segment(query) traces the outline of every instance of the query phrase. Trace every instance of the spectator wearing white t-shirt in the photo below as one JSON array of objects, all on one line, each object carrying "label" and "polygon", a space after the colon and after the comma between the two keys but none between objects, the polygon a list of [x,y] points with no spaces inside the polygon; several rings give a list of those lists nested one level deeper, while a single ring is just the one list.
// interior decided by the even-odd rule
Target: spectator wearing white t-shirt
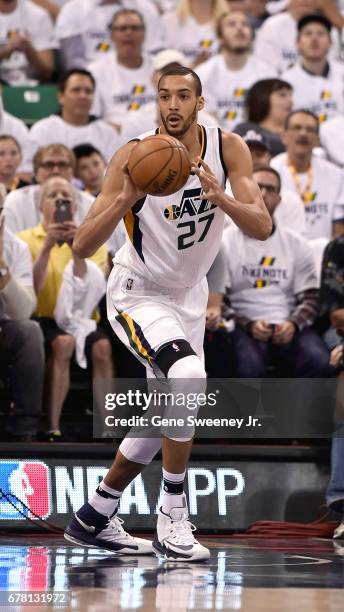
[{"label": "spectator wearing white t-shirt", "polygon": [[[144,105],[144,107],[136,112],[131,114],[122,126],[121,135],[121,143],[124,144],[130,140],[135,138],[139,135],[149,131],[154,130],[160,125],[161,119],[158,107],[156,101]],[[152,82],[155,90],[164,70],[177,65],[186,66],[186,57],[181,53],[174,49],[167,49],[160,52],[153,57],[153,61],[154,71],[152,77]],[[199,123],[206,126],[213,126],[217,127],[218,123],[214,116],[202,109],[198,114]]]},{"label": "spectator wearing white t-shirt", "polygon": [[[76,161],[73,152],[65,146],[61,144],[53,144],[40,148],[36,153],[33,160],[34,166],[35,180],[37,184],[27,186],[10,193],[6,198],[4,204],[4,211],[6,223],[6,227],[15,233],[25,230],[39,224],[41,220],[40,202],[41,186],[49,177],[58,176],[72,182],[75,171]],[[77,223],[80,224],[86,215],[94,199],[91,195],[73,187],[75,193],[76,209],[75,218]]]},{"label": "spectator wearing white t-shirt", "polygon": [[[287,7],[286,11],[268,18],[257,32],[255,44],[255,55],[265,62],[269,62],[280,74],[291,66],[297,61],[298,54],[296,40],[297,42],[297,22],[306,15],[315,13],[318,8],[318,4],[316,0],[290,0]],[[331,52],[331,57],[336,57],[339,52],[339,43],[337,33],[333,33],[332,37],[333,41],[333,46]]]},{"label": "spectator wearing white t-shirt", "polygon": [[140,11],[145,17],[146,27],[146,35],[144,45],[146,52],[154,52],[163,47],[161,19],[156,7],[148,0],[70,0],[60,11],[56,24],[56,34],[60,44],[63,68],[66,70],[75,67],[87,67],[92,62],[112,54],[112,45],[111,32],[109,25],[117,12],[127,9]]},{"label": "spectator wearing white t-shirt", "polygon": [[[224,231],[224,242],[228,250],[227,261],[229,276],[229,286],[226,292],[224,314],[230,309],[230,313],[234,312],[236,327],[232,335],[232,348],[236,371],[236,376],[246,378],[265,377],[267,368],[271,364],[277,366],[280,374],[284,376],[308,378],[326,376],[328,369],[329,353],[321,338],[311,328],[318,310],[318,294],[317,277],[312,253],[307,240],[288,228],[284,228],[274,222],[272,235],[263,243],[246,235],[237,227],[232,225]],[[274,221],[274,212],[279,203],[280,178],[277,172],[269,166],[253,173],[261,191],[266,206]]]},{"label": "spectator wearing white t-shirt", "polygon": [[0,0],[0,78],[5,82],[11,85],[32,85],[40,81],[47,81],[52,74],[54,62],[53,50],[57,48],[57,44],[54,35],[52,19],[46,10],[37,6],[29,0]]},{"label": "spectator wearing white t-shirt", "polygon": [[131,113],[137,112],[141,107],[155,99],[156,94],[151,81],[153,66],[151,58],[141,52],[145,36],[145,23],[141,14],[136,11],[124,9],[116,13],[111,24],[112,39],[115,50],[102,59],[90,64],[89,68],[96,81],[95,100],[93,106],[93,112],[119,128]]},{"label": "spectator wearing white t-shirt", "polygon": [[300,196],[304,204],[306,219],[306,235],[309,240],[321,238],[331,239],[331,237],[343,233],[344,227],[344,172],[332,163],[313,154],[313,149],[318,146],[319,138],[319,122],[317,116],[310,111],[304,110],[294,110],[286,120],[285,131],[282,138],[286,146],[286,152],[274,157],[271,164],[280,174],[283,188],[291,189]]},{"label": "spectator wearing white t-shirt", "polygon": [[179,0],[177,7],[173,10],[164,14],[162,20],[164,27],[164,46],[176,49],[185,55],[186,59],[186,65],[194,68],[206,60],[215,53],[217,53],[219,48],[218,39],[216,32],[216,22],[221,15],[228,10],[225,0]]},{"label": "spectator wearing white t-shirt", "polygon": [[253,37],[253,33],[246,16],[241,11],[233,11],[223,14],[218,21],[217,30],[221,45],[221,52],[201,65],[197,70],[202,83],[207,110],[214,114],[223,129],[232,130],[238,123],[243,122],[246,91],[258,80],[275,76],[275,70],[251,54],[251,48]]},{"label": "spectator wearing white t-shirt", "polygon": [[30,130],[30,137],[31,149],[34,154],[39,147],[55,143],[62,143],[71,148],[84,143],[91,143],[98,148],[106,161],[110,160],[119,145],[118,131],[103,120],[91,115],[90,111],[94,100],[95,82],[93,75],[84,69],[72,69],[63,76],[59,84],[59,102],[62,111],[58,114],[49,116],[35,123]]},{"label": "spectator wearing white t-shirt", "polygon": [[300,57],[299,62],[282,74],[282,78],[293,86],[293,96],[294,108],[307,108],[317,115],[321,123],[334,116],[344,112],[344,67],[342,63],[328,60],[328,55],[332,45],[331,36],[331,22],[321,15],[308,15],[299,20],[297,26],[298,30],[297,47]]}]

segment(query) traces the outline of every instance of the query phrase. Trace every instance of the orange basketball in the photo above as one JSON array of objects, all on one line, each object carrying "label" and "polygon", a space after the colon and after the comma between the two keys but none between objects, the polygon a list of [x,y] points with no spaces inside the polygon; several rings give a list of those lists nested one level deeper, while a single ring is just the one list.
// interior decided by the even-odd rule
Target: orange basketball
[{"label": "orange basketball", "polygon": [[183,187],[189,177],[191,170],[191,164],[188,152],[185,146],[178,140],[166,134],[158,134],[147,137],[136,144],[131,151],[128,162],[128,171],[135,185],[145,193],[155,196],[166,196],[174,193]]}]

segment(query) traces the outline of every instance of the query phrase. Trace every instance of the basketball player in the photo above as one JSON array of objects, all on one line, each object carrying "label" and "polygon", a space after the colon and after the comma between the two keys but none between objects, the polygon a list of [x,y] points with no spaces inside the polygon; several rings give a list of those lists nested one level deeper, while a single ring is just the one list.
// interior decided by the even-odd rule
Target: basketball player
[{"label": "basketball player", "polygon": [[[238,135],[222,133],[218,128],[205,128],[197,124],[197,114],[204,106],[201,83],[198,76],[190,69],[179,66],[165,71],[158,84],[158,101],[162,124],[158,131],[178,138],[188,148],[193,171],[184,187],[168,198],[146,195],[140,192],[131,180],[126,168],[127,161],[135,142],[130,142],[118,150],[110,163],[101,193],[77,232],[73,247],[80,257],[90,257],[109,237],[124,216],[128,236],[127,242],[116,255],[108,284],[108,316],[115,333],[147,366],[147,375],[186,380],[206,378],[203,362],[203,343],[208,292],[205,277],[219,249],[226,214],[247,234],[263,241],[271,234],[272,224],[257,185],[252,177],[251,157],[247,147]],[[125,488],[142,470],[162,447],[164,490],[153,547],[155,553],[170,561],[200,561],[209,559],[209,551],[193,537],[193,527],[189,521],[183,483],[193,440],[162,438],[126,438],[122,441],[113,464],[91,499],[78,510],[65,532],[66,538],[77,544],[94,546],[126,554],[152,553],[152,542],[129,536],[124,530],[116,514],[121,494]],[[229,197],[224,191],[227,174],[235,197]],[[164,214],[166,206],[179,209],[178,218]]]}]

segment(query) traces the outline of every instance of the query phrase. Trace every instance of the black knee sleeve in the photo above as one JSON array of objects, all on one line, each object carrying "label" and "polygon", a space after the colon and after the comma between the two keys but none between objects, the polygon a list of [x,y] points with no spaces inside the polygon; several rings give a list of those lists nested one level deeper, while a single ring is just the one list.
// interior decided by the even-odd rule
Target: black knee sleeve
[{"label": "black knee sleeve", "polygon": [[196,355],[195,351],[191,348],[190,343],[182,339],[169,342],[158,349],[155,359],[155,362],[159,368],[164,374],[166,377],[171,366],[179,360],[187,356]]}]

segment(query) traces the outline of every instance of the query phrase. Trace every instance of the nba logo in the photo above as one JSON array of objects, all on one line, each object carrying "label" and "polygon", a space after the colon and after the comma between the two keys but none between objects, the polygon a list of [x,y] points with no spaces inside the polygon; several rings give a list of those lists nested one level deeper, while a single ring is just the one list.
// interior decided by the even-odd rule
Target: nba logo
[{"label": "nba logo", "polygon": [[[45,518],[50,515],[51,511],[50,481],[49,468],[44,462],[38,461],[0,461],[0,491],[9,494],[9,498],[15,507],[14,508],[2,494],[0,497],[0,520],[24,519],[26,517],[34,519],[33,512],[41,518]],[[16,498],[20,499],[19,503]]]}]

